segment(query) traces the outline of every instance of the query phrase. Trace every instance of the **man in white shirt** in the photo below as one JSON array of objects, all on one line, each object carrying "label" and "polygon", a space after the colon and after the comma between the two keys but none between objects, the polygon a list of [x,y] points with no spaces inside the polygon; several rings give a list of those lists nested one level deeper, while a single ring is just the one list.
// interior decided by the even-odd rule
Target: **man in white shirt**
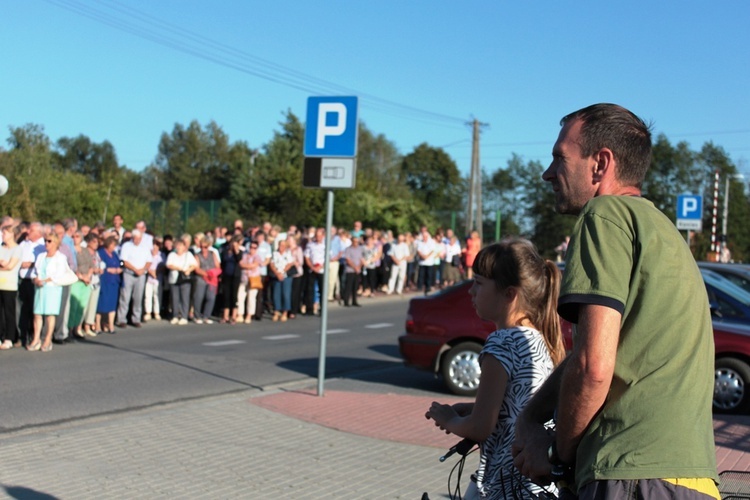
[{"label": "man in white shirt", "polygon": [[125,229],[123,225],[123,218],[120,213],[113,215],[113,227],[110,228],[109,231],[114,231],[118,239],[118,245],[122,244],[123,237],[125,232]]},{"label": "man in white shirt", "polygon": [[435,263],[435,258],[437,253],[436,242],[427,229],[426,226],[422,226],[420,237],[417,242],[417,258],[419,262],[419,271],[417,289],[424,287],[424,294],[428,295],[434,283]]},{"label": "man in white shirt", "polygon": [[328,281],[328,302],[334,301],[337,293],[340,295],[341,291],[339,278],[340,260],[339,260],[343,255],[343,250],[341,238],[340,238],[336,227],[332,225],[331,231],[330,255]]},{"label": "man in white shirt", "polygon": [[409,248],[406,242],[406,238],[404,234],[398,234],[397,243],[392,244],[389,252],[392,262],[387,294],[391,295],[394,291],[394,287],[397,294],[401,295],[404,288],[407,268],[407,258],[409,254]]},{"label": "man in white shirt", "polygon": [[123,262],[124,270],[122,275],[123,281],[120,293],[117,312],[117,327],[122,328],[126,327],[128,308],[133,300],[131,322],[137,328],[141,327],[142,308],[147,274],[152,259],[151,248],[141,245],[143,238],[141,231],[133,228],[132,235],[132,240],[125,242],[122,246],[120,257]]},{"label": "man in white shirt", "polygon": [[325,228],[317,228],[314,239],[308,242],[305,248],[304,255],[307,276],[307,288],[305,298],[306,315],[314,315],[315,295],[316,282],[321,296],[323,292],[325,266]]}]

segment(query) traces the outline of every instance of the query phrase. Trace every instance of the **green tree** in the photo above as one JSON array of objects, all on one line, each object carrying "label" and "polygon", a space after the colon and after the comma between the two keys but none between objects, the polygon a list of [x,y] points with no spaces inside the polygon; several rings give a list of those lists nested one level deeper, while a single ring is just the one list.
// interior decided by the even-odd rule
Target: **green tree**
[{"label": "green tree", "polygon": [[696,156],[704,189],[703,193],[704,205],[703,231],[696,236],[694,246],[696,258],[701,259],[711,258],[711,235],[714,193],[715,173],[719,172],[719,179],[716,242],[721,235],[722,222],[726,183],[729,178],[729,194],[727,230],[728,244],[735,260],[746,260],[750,254],[750,229],[747,223],[750,212],[747,196],[741,183],[737,181],[737,168],[722,147],[715,145],[711,142],[706,142]]},{"label": "green tree", "polygon": [[652,147],[652,161],[642,187],[643,196],[652,201],[654,205],[672,220],[676,220],[676,200],[678,195],[682,194],[699,192],[702,185],[702,171],[696,160],[696,153],[690,150],[687,142],[679,142],[675,148],[670,143],[665,135],[660,134]]},{"label": "green tree", "polygon": [[401,171],[406,183],[414,197],[423,202],[430,211],[449,211],[462,209],[462,201],[466,188],[465,184],[454,161],[443,149],[432,147],[424,143],[416,147],[414,151],[403,158],[401,165]]},{"label": "green tree", "polygon": [[290,110],[285,115],[286,121],[280,124],[283,130],[274,132],[274,138],[263,147],[263,153],[256,158],[250,181],[255,183],[252,189],[254,214],[255,220],[270,219],[282,225],[294,223],[304,225],[321,225],[325,223],[326,212],[324,191],[319,189],[307,189],[302,187],[304,128],[301,122]]},{"label": "green tree", "polygon": [[237,157],[226,133],[213,120],[203,130],[198,122],[194,120],[186,127],[176,123],[171,134],[163,133],[159,145],[154,168],[150,169],[147,185],[156,190],[156,194],[164,199],[188,200],[192,199],[203,200],[225,198],[237,175],[243,160]]},{"label": "green tree", "polygon": [[109,141],[98,143],[93,142],[86,136],[82,134],[74,138],[62,137],[57,142],[57,150],[54,154],[54,161],[62,170],[81,174],[92,181],[97,182],[104,182],[115,177],[119,173],[120,169],[114,147]]}]

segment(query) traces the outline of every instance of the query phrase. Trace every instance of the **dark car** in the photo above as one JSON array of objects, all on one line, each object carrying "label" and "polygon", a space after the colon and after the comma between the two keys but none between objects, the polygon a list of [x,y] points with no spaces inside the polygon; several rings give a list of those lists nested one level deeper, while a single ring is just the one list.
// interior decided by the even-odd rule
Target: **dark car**
[{"label": "dark car", "polygon": [[721,275],[723,277],[743,289],[750,294],[750,265],[742,264],[730,264],[711,262],[698,262],[699,267],[702,269],[707,269]]},{"label": "dark car", "polygon": [[713,317],[715,321],[750,324],[750,293],[722,275],[714,271],[702,267],[701,271],[707,291]]},{"label": "dark car", "polygon": [[[410,302],[406,320],[406,334],[399,338],[400,350],[406,365],[435,372],[441,374],[447,387],[452,393],[465,396],[475,396],[480,376],[479,353],[487,337],[495,328],[494,324],[479,319],[474,311],[468,291],[471,285],[471,281],[465,281],[431,296],[414,298]],[[716,351],[714,409],[721,412],[742,413],[750,411],[750,325],[732,321],[724,321],[715,317],[713,323]],[[571,325],[562,320],[563,332],[567,348],[571,346]]]}]

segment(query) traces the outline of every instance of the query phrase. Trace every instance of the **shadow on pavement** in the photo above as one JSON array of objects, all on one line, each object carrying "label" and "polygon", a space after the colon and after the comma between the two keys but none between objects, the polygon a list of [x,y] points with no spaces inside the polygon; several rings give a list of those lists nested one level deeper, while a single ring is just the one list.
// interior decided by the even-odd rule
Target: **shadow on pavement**
[{"label": "shadow on pavement", "polygon": [[20,500],[56,500],[58,497],[35,490],[28,487],[3,485],[3,489],[5,490],[8,497]]},{"label": "shadow on pavement", "polygon": [[[382,392],[390,390],[399,389],[445,395],[449,394],[440,378],[435,377],[432,373],[407,367],[400,361],[388,361],[357,358],[335,357],[327,357],[326,362],[326,378],[329,383],[336,383],[337,387],[345,389],[347,385],[357,384],[357,390],[369,392]],[[318,358],[304,358],[281,362],[277,366],[303,374],[312,378],[317,378],[318,372]]]}]

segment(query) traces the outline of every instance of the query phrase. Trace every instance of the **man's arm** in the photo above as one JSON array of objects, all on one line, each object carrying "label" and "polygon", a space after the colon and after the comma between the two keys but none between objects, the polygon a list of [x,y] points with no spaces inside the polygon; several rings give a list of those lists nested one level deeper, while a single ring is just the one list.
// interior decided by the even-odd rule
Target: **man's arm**
[{"label": "man's arm", "polygon": [[515,431],[515,439],[512,446],[512,452],[514,459],[514,464],[524,476],[528,477],[538,484],[543,485],[551,483],[551,464],[548,458],[548,450],[554,436],[547,431],[544,424],[553,418],[557,406],[561,383],[567,362],[567,357],[553,372],[533,396],[516,420]]},{"label": "man's arm", "polygon": [[621,314],[612,308],[598,305],[581,305],[579,309],[576,341],[573,351],[568,357],[562,377],[558,402],[558,415],[556,429],[556,440],[558,456],[564,463],[574,463],[577,446],[586,430],[602,407],[608,394],[614,373],[621,319]]}]

